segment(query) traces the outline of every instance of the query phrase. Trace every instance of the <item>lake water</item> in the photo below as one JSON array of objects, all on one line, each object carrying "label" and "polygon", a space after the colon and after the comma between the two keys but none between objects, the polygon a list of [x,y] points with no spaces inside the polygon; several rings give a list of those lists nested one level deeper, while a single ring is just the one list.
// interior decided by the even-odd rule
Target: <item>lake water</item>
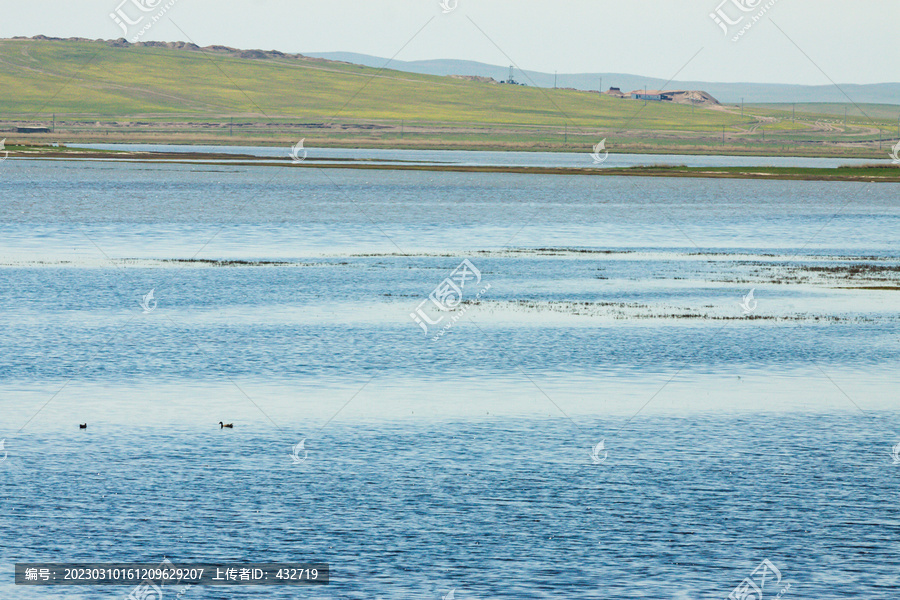
[{"label": "lake water", "polygon": [[453,589],[456,598],[725,598],[766,558],[780,573],[765,584],[764,598],[896,598],[900,587],[900,467],[891,456],[900,439],[897,376],[900,336],[899,184],[882,184],[556,176],[58,161],[6,160],[0,166],[0,519],[0,598],[126,598],[129,587],[15,587],[11,579],[15,562],[304,562],[329,562],[332,583],[317,588],[192,587],[183,598],[443,598]]}]

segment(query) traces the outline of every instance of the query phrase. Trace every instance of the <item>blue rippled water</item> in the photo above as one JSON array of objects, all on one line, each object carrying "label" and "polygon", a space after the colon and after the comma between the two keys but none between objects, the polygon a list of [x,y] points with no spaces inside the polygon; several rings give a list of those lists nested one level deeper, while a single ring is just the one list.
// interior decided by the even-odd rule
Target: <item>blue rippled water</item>
[{"label": "blue rippled water", "polygon": [[[125,587],[25,587],[12,585],[15,562],[228,562],[318,561],[331,564],[331,584],[314,588],[190,588],[186,598],[443,598],[453,589],[456,598],[724,598],[765,559],[778,567],[782,580],[765,588],[765,598],[897,598],[900,468],[891,455],[900,438],[897,392],[900,185],[513,175],[11,160],[0,166],[0,435],[0,598],[126,598]],[[483,296],[466,289],[464,311],[441,336],[450,314],[424,332],[410,316],[465,258],[477,269]],[[289,455],[302,439],[310,457],[298,466]],[[606,459],[595,465],[590,452],[603,440]],[[152,311],[139,304],[153,289]]]}]

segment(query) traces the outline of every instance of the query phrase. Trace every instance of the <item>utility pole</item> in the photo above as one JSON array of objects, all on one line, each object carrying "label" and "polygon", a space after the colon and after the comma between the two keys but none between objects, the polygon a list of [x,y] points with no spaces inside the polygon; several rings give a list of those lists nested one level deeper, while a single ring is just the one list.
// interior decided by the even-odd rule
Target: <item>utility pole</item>
[{"label": "utility pole", "polygon": [[848,110],[846,106],[845,107],[845,117],[844,122],[845,128],[847,125],[847,114]]},{"label": "utility pole", "polygon": [[51,129],[51,133],[55,133],[55,113],[53,113],[53,119]]},{"label": "utility pole", "polygon": [[725,144],[725,127],[723,124],[722,129],[722,141],[723,147]]},{"label": "utility pole", "polygon": [[795,121],[795,113],[796,103],[792,104],[792,121]]},{"label": "utility pole", "polygon": [[230,136],[233,136],[233,117],[231,117],[230,122]]},{"label": "utility pole", "polygon": [[741,107],[741,116],[743,119],[744,113],[744,99],[742,96]]},{"label": "utility pole", "polygon": [[565,135],[564,140],[567,145],[567,120],[565,123]]},{"label": "utility pole", "polygon": [[604,78],[600,77],[599,90],[601,95],[603,92],[602,85],[602,81],[603,79]]},{"label": "utility pole", "polygon": [[558,72],[554,71],[554,89],[558,88],[557,87],[557,73]]},{"label": "utility pole", "polygon": [[400,139],[403,139],[404,133],[404,120],[401,120],[401,126]]}]

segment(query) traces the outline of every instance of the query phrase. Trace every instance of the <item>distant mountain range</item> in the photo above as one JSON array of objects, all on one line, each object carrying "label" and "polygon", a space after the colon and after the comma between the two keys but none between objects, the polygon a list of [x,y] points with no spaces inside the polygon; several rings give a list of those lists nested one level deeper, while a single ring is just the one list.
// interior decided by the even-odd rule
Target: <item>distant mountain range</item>
[{"label": "distant mountain range", "polygon": [[[834,85],[814,86],[783,84],[741,83],[721,83],[677,80],[668,83],[663,79],[618,73],[605,73],[557,74],[515,70],[514,79],[520,83],[542,87],[553,87],[555,76],[557,86],[597,91],[602,77],[603,90],[616,86],[624,92],[641,89],[682,89],[706,91],[722,103],[740,103],[742,98],[747,103],[848,103],[847,95],[854,103],[900,104],[900,83],[866,84],[840,84],[845,94]],[[490,77],[499,81],[508,79],[509,67],[462,60],[438,59],[439,60],[406,61],[392,60],[387,68],[400,71],[439,76],[456,75]],[[388,59],[349,52],[327,52],[323,53],[303,53],[304,55],[380,68],[386,64]]]}]

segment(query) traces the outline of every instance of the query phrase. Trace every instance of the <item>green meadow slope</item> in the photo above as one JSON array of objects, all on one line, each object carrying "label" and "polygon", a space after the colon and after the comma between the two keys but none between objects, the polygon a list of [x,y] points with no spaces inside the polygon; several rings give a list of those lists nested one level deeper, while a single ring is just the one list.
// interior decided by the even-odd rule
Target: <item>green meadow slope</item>
[{"label": "green meadow slope", "polygon": [[617,100],[594,93],[491,84],[459,79],[397,72],[315,59],[243,59],[206,52],[150,47],[112,47],[102,42],[7,40],[0,42],[0,85],[9,92],[3,102],[2,117],[43,117],[53,113],[107,118],[132,117],[180,119],[203,116],[248,115],[278,119],[326,120],[337,118],[492,124],[558,124],[568,119],[571,126],[611,128],[631,127],[680,130],[710,130],[740,123],[741,117],[717,111],[667,105]]},{"label": "green meadow slope", "polygon": [[0,41],[0,129],[10,132],[24,124],[54,126],[70,141],[156,141],[245,143],[249,141],[279,143],[305,136],[316,144],[351,145],[528,148],[555,149],[580,148],[607,135],[613,150],[781,152],[787,147],[801,152],[803,144],[845,142],[852,145],[835,149],[816,148],[814,152],[849,155],[867,150],[878,130],[862,122],[838,128],[799,118],[786,118],[781,108],[752,107],[742,115],[736,107],[707,108],[656,102],[645,103],[575,90],[542,89],[377,69],[307,57],[244,52],[245,58],[223,49],[188,49],[81,40],[15,39]]}]

